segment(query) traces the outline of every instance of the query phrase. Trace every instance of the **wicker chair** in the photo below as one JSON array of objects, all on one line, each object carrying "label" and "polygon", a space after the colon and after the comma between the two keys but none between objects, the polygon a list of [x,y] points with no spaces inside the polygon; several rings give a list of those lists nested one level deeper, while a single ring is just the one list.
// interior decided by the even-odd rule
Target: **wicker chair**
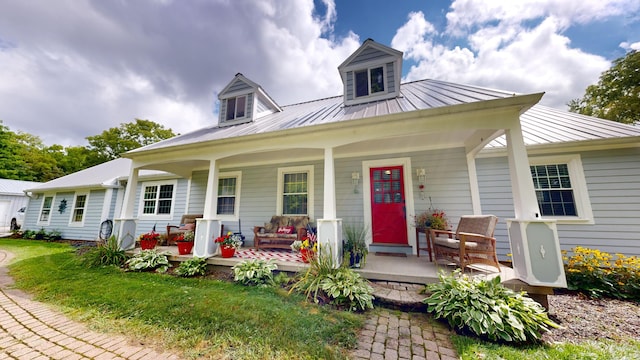
[{"label": "wicker chair", "polygon": [[436,261],[444,261],[458,265],[464,271],[465,267],[472,264],[484,264],[494,266],[500,271],[500,266],[497,258],[496,249],[496,241],[494,237],[494,231],[499,218],[493,215],[469,215],[467,216],[462,216],[455,232],[430,229],[430,235],[433,242],[434,252]]}]

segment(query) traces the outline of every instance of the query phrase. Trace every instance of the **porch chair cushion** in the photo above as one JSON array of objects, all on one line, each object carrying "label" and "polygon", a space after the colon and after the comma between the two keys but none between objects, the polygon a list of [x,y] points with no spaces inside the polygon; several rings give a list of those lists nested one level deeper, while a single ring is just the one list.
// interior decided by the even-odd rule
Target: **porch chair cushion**
[{"label": "porch chair cushion", "polygon": [[173,225],[167,224],[167,233],[166,237],[167,245],[171,244],[175,244],[176,238],[180,235],[185,233],[189,231],[195,231],[196,223],[196,219],[203,218],[203,214],[184,214],[181,218],[180,225]]},{"label": "porch chair cushion", "polygon": [[497,258],[494,232],[498,219],[495,215],[468,215],[461,217],[455,232],[431,229],[430,234],[433,244],[436,261],[444,261],[458,265],[464,271],[465,267],[471,264],[478,263],[490,265],[500,269],[499,263]]}]

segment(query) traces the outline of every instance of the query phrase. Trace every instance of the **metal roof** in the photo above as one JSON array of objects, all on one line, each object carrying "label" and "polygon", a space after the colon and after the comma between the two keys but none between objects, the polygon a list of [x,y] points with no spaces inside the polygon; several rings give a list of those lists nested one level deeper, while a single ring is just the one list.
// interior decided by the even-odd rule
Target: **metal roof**
[{"label": "metal roof", "polygon": [[400,97],[367,103],[347,106],[343,105],[343,95],[290,105],[282,107],[282,111],[259,118],[251,122],[225,127],[211,126],[155,143],[130,151],[130,153],[229,138],[255,134],[259,134],[322,124],[335,123],[352,120],[447,106],[511,97],[516,93],[483,88],[469,85],[464,85],[435,80],[422,80],[401,84]]},{"label": "metal roof", "polygon": [[[39,185],[26,189],[32,192],[40,192],[52,190],[60,190],[67,189],[72,190],[80,188],[106,188],[119,186],[117,179],[129,176],[132,160],[124,158],[120,158],[91,167],[50,181],[45,183],[33,183]],[[144,170],[140,172],[140,177],[160,174],[168,174],[164,172],[152,170]]]},{"label": "metal roof", "polygon": [[[522,94],[468,85],[458,84],[428,79],[401,84],[400,97],[367,103],[347,106],[343,105],[343,95],[290,105],[282,107],[282,111],[256,119],[252,122],[224,127],[212,126],[178,136],[131,151],[131,153],[243,136],[248,135],[266,133],[321,124],[336,123],[352,120],[477,102],[506,98]],[[536,104],[521,116],[523,134],[526,145],[541,145],[545,144],[640,136],[640,128],[638,127],[555,109]],[[496,139],[488,145],[487,149],[503,147],[506,143],[504,136]]]},{"label": "metal roof", "polygon": [[0,179],[0,195],[15,195],[24,196],[24,190],[42,184],[38,182],[27,181],[8,179]]}]

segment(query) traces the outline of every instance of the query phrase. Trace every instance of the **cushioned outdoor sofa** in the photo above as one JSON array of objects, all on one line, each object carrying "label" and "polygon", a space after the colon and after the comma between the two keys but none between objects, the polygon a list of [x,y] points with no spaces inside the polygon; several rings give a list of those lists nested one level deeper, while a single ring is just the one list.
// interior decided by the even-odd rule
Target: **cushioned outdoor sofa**
[{"label": "cushioned outdoor sofa", "polygon": [[254,226],[254,246],[256,249],[267,248],[272,248],[289,249],[291,244],[297,240],[302,240],[307,234],[307,226],[309,223],[309,216],[273,216],[270,221],[262,226]]}]

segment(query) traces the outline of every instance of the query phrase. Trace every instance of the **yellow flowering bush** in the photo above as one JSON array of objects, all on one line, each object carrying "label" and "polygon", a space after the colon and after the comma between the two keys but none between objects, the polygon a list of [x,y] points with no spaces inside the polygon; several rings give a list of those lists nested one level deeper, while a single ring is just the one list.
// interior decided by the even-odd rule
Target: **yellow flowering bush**
[{"label": "yellow flowering bush", "polygon": [[640,259],[634,256],[629,257],[622,254],[615,254],[615,259],[610,253],[578,246],[570,250],[573,255],[569,256],[569,251],[563,251],[563,258],[565,262],[565,270],[569,289],[583,292],[591,297],[598,298],[604,296],[625,299],[640,299]]}]

